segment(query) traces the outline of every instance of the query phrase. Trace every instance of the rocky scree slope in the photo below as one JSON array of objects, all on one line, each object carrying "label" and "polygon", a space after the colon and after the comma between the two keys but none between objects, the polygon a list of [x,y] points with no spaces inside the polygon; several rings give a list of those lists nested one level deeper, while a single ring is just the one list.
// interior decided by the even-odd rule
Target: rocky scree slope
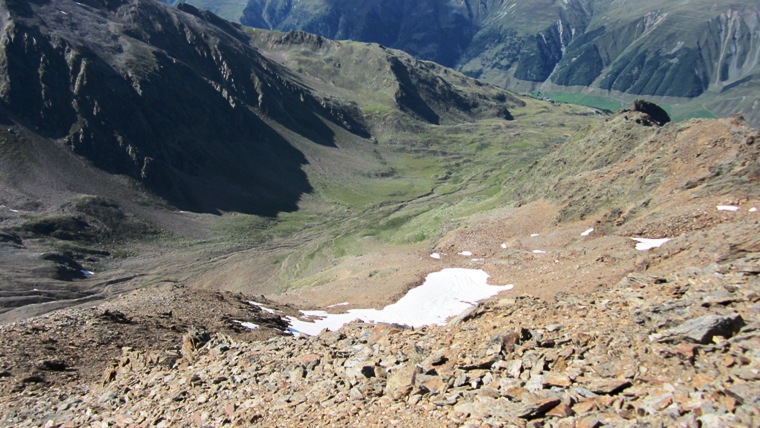
[{"label": "rocky scree slope", "polygon": [[433,60],[502,87],[524,91],[539,89],[574,92],[586,87],[598,95],[627,98],[637,95],[657,96],[666,99],[689,99],[708,93],[719,98],[705,97],[702,106],[717,115],[743,113],[756,127],[760,122],[760,106],[747,93],[756,94],[760,61],[760,8],[752,1],[722,1],[717,3],[704,0],[663,3],[649,0],[636,2],[571,0],[567,1],[470,1],[454,2],[431,0],[410,3],[397,0],[376,0],[364,2],[358,7],[351,1],[242,0],[222,3],[206,0],[189,0],[192,4],[208,9],[228,19],[259,28],[283,30],[303,30],[330,38],[366,41],[404,50],[422,59]]},{"label": "rocky scree slope", "polygon": [[[476,307],[444,326],[412,330],[401,326],[354,324],[313,338],[274,338],[257,344],[236,340],[225,334],[194,331],[185,336],[180,352],[148,351],[126,347],[98,382],[41,389],[28,387],[2,400],[3,424],[10,426],[78,426],[106,422],[109,426],[234,425],[261,426],[342,426],[358,421],[371,426],[504,426],[628,426],[632,424],[734,426],[756,426],[760,416],[760,358],[756,346],[760,329],[757,309],[760,293],[758,247],[749,254],[733,253],[733,261],[679,271],[666,276],[630,274],[616,284],[586,295],[560,295],[554,304],[531,298],[501,298]],[[43,336],[46,328],[70,329],[51,318],[3,327],[4,337]]]}]

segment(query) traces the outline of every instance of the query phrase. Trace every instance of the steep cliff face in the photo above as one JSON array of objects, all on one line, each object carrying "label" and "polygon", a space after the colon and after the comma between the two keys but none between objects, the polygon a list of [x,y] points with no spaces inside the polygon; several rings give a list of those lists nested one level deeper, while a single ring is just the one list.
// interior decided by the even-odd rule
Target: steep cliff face
[{"label": "steep cliff face", "polygon": [[[716,12],[712,18],[701,21],[705,13],[686,10],[652,11],[633,21],[606,22],[597,18],[586,34],[575,42],[550,78],[555,84],[592,86],[597,82],[599,88],[635,94],[680,97],[697,97],[709,89],[719,90],[741,79],[756,78],[760,53],[760,9],[749,7],[732,7]],[[683,21],[692,22],[691,26],[685,27]]]},{"label": "steep cliff face", "polygon": [[479,23],[479,30],[472,40],[467,50],[458,62],[459,68],[465,72],[507,86],[512,78],[532,82],[543,82],[549,77],[575,39],[583,34],[590,21],[593,11],[591,3],[584,1],[573,0],[565,2],[544,1],[534,2],[500,1],[487,4],[479,3],[479,13],[475,15]]}]

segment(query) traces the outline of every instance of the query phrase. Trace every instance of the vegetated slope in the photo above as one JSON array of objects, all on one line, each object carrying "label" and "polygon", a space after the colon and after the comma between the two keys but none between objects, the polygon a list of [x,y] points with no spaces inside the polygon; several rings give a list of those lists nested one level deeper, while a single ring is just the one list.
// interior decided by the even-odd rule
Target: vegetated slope
[{"label": "vegetated slope", "polygon": [[[439,164],[419,147],[407,146],[420,129],[434,129],[443,136],[435,144],[447,145],[445,130],[436,127],[491,120],[501,123],[513,119],[509,109],[527,105],[514,96],[434,64],[418,61],[403,52],[356,44],[340,44],[300,33],[268,35],[249,31],[187,5],[175,9],[152,0],[8,2],[0,3],[4,17],[0,50],[0,93],[2,117],[0,216],[2,231],[2,279],[7,285],[2,300],[3,311],[31,304],[49,303],[75,304],[107,290],[117,291],[179,277],[198,276],[210,266],[207,248],[183,250],[203,238],[216,256],[265,243],[277,247],[276,239],[290,239],[311,225],[328,225],[314,234],[321,246],[332,240],[348,219],[367,212],[368,207],[388,203],[405,203],[431,191]],[[310,72],[311,65],[282,59],[285,49],[313,51],[307,58],[346,64],[345,71],[327,66]],[[247,290],[268,282],[270,291],[284,286],[262,274],[241,278]],[[374,75],[361,70],[364,60],[377,66]],[[255,44],[280,47],[264,55]],[[214,280],[214,288],[238,286]],[[293,221],[274,218],[292,212]],[[232,212],[240,216],[203,216]],[[377,145],[393,139],[394,147]],[[96,271],[96,276],[86,278],[84,271]],[[297,211],[300,202],[310,209]]]},{"label": "vegetated slope", "polygon": [[[369,41],[404,50],[420,58],[439,62],[503,87],[525,91],[538,89],[576,92],[585,87],[596,94],[631,102],[636,95],[656,96],[678,104],[705,94],[699,101],[680,108],[685,116],[710,112],[720,115],[743,113],[756,127],[760,122],[760,107],[754,103],[757,83],[760,63],[760,10],[755,2],[694,0],[686,2],[624,1],[522,1],[454,2],[431,0],[411,3],[394,0],[365,1],[358,7],[350,1],[241,0],[221,3],[205,0],[190,0],[194,4],[253,27],[283,30],[299,29],[332,38]],[[237,4],[235,13],[230,13],[229,4]]]},{"label": "vegetated slope", "polygon": [[[247,341],[253,336],[275,334],[277,316],[291,315],[293,309],[273,306],[274,314],[246,304],[242,296],[176,293],[184,298],[183,313],[146,315],[143,306],[154,307],[167,300],[165,285],[161,294],[134,293],[102,307],[74,310],[0,327],[4,337],[38,360],[14,353],[4,369],[9,393],[0,399],[6,425],[35,426],[43,421],[129,425],[148,423],[303,425],[344,426],[358,420],[368,425],[438,426],[442,425],[549,426],[659,424],[754,426],[760,413],[757,342],[760,245],[757,235],[760,173],[758,156],[760,133],[738,118],[693,121],[653,127],[647,115],[629,110],[556,144],[554,153],[519,172],[524,181],[507,183],[509,192],[520,192],[524,205],[482,213],[437,245],[444,258],[431,263],[485,268],[498,284],[510,279],[515,288],[451,320],[448,325],[412,329],[397,325],[354,324],[311,338],[280,337],[257,343]],[[111,336],[128,346],[101,371],[91,371],[75,350],[51,347],[51,338],[68,337],[75,344]],[[170,327],[186,325],[187,306],[208,304],[211,299],[217,312],[202,319],[208,329],[193,328],[180,341]],[[628,236],[673,238],[659,249],[637,251]],[[262,324],[262,332],[230,332],[230,315]],[[135,333],[146,329],[165,341],[134,343]],[[528,296],[542,287],[554,287],[553,299],[541,300]],[[450,249],[470,248],[480,260],[463,259]],[[722,204],[734,204],[736,211],[718,211]],[[85,335],[76,327],[87,323],[92,330]],[[580,235],[589,225],[596,230]],[[539,244],[545,253],[532,252]],[[539,199],[545,210],[536,211]]]}]

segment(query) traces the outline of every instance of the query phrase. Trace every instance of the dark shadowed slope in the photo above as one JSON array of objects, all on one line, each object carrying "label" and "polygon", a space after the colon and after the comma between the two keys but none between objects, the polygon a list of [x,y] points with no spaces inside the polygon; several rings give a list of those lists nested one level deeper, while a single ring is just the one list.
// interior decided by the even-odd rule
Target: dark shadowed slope
[{"label": "dark shadowed slope", "polygon": [[[0,49],[0,100],[10,115],[50,138],[57,139],[107,172],[129,175],[182,209],[209,212],[232,210],[267,215],[294,210],[301,194],[312,190],[301,167],[307,160],[264,121],[263,116],[310,138],[315,143],[333,145],[332,132],[327,124],[341,108],[335,105],[328,111],[304,89],[287,78],[287,73],[258,54],[241,31],[219,18],[211,19],[189,6],[179,11],[153,1],[43,1],[31,3],[11,0],[0,3],[4,16]],[[359,125],[353,132],[367,136]]]}]

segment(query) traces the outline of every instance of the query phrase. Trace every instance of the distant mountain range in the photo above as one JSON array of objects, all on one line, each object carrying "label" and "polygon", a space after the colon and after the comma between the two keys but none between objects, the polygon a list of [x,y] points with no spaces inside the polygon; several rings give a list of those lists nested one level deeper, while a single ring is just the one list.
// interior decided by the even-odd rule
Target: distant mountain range
[{"label": "distant mountain range", "polygon": [[[675,107],[676,116],[725,115],[742,112],[755,126],[760,125],[760,49],[760,3],[750,0],[728,1],[695,0],[672,2],[648,0],[538,0],[530,1],[508,0],[423,0],[411,2],[402,0],[298,0],[185,0],[230,20],[254,27],[286,31],[303,30],[330,38],[373,42],[406,51],[419,58],[438,62],[502,87],[524,92],[573,94],[581,93],[627,102],[643,94]],[[174,4],[179,0],[163,0]]]}]

